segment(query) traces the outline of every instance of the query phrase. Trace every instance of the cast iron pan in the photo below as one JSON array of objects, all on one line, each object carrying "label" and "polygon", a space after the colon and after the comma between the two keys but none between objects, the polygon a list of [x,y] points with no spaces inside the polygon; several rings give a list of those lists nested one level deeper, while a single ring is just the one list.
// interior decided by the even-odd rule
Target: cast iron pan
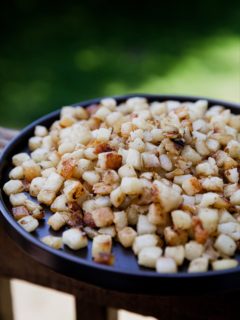
[{"label": "cast iron pan", "polygon": [[[1,156],[0,163],[0,198],[1,222],[13,240],[31,256],[39,262],[61,273],[79,280],[108,289],[134,293],[168,295],[212,293],[240,289],[240,265],[236,268],[222,271],[209,271],[206,273],[188,274],[184,266],[179,273],[173,274],[159,274],[149,269],[138,266],[137,261],[131,250],[125,249],[116,243],[113,247],[113,252],[115,256],[115,264],[111,266],[100,265],[92,261],[91,256],[91,240],[87,248],[76,252],[65,247],[61,250],[56,250],[42,243],[39,239],[50,233],[54,235],[57,235],[63,232],[54,232],[50,230],[46,222],[51,213],[46,210],[46,218],[41,222],[39,227],[34,233],[30,234],[23,230],[13,218],[11,214],[11,208],[7,197],[2,190],[2,186],[8,179],[8,173],[11,168],[11,159],[14,154],[27,150],[27,144],[28,140],[33,134],[36,125],[43,125],[49,127],[55,120],[59,118],[59,110],[45,116],[34,122],[21,131],[19,135],[5,148]],[[155,95],[136,94],[124,96],[115,97],[118,103],[124,101],[128,98],[134,96],[141,96],[145,97],[150,101],[162,101],[169,100],[190,101],[195,101],[203,98],[197,97],[167,95]],[[240,113],[240,105],[232,103],[210,99],[207,99],[210,106],[215,105],[222,105],[230,109],[235,113]],[[97,103],[102,99],[96,99],[74,104],[73,106],[81,105],[85,107],[91,104]],[[240,253],[236,257],[240,262]]]}]

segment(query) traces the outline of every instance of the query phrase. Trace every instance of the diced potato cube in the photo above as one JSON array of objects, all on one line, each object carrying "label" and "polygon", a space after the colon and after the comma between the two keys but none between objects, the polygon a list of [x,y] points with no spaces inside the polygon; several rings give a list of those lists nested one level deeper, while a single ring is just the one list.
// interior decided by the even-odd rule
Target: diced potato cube
[{"label": "diced potato cube", "polygon": [[12,206],[19,206],[24,205],[26,200],[27,200],[27,196],[23,193],[17,193],[15,194],[11,194],[9,198],[10,200],[10,204],[11,202]]},{"label": "diced potato cube", "polygon": [[189,241],[185,246],[185,258],[191,261],[192,260],[193,260],[200,257],[203,253],[204,252],[204,248],[202,244],[196,243],[198,242],[191,240],[193,241]]},{"label": "diced potato cube", "polygon": [[168,186],[162,182],[160,181],[155,180],[153,183],[153,193],[155,202],[160,203],[162,207],[164,212],[169,212],[173,210],[173,209],[177,209],[182,202],[182,196],[173,188]]},{"label": "diced potato cube", "polygon": [[236,220],[232,214],[228,211],[224,209],[220,209],[222,210],[219,210],[219,224],[230,222],[236,222]]},{"label": "diced potato cube", "polygon": [[118,231],[122,229],[127,226],[128,223],[127,214],[125,211],[117,211],[119,212],[114,212],[113,215],[114,216],[113,221],[117,230]]},{"label": "diced potato cube", "polygon": [[198,212],[198,216],[200,220],[202,223],[204,229],[207,230],[210,235],[214,233],[216,231],[219,220],[218,210],[209,208],[200,208]]},{"label": "diced potato cube", "polygon": [[224,259],[220,260],[217,260],[212,262],[212,266],[213,270],[223,270],[237,267],[238,265],[238,261],[234,259]]},{"label": "diced potato cube", "polygon": [[157,203],[152,203],[149,207],[149,211],[147,215],[149,222],[152,224],[164,226],[167,225],[167,224],[169,220],[169,214],[163,211],[161,205]]},{"label": "diced potato cube", "polygon": [[181,154],[183,158],[187,161],[191,161],[193,165],[194,165],[198,164],[201,160],[202,158],[200,154],[190,146],[188,145],[184,146],[184,147],[182,151],[182,154]]},{"label": "diced potato cube", "polygon": [[22,182],[23,181],[17,180],[10,180],[4,184],[3,189],[5,193],[9,196],[12,194],[16,194],[22,192],[24,190],[24,186]]},{"label": "diced potato cube", "polygon": [[175,261],[178,266],[182,265],[184,260],[185,256],[184,246],[182,245],[178,245],[180,246],[170,246],[172,247],[167,246],[165,249],[165,257],[171,258],[175,260]]},{"label": "diced potato cube", "polygon": [[165,154],[161,154],[159,158],[160,160],[160,164],[163,169],[167,171],[171,171],[173,169],[173,165],[169,157]]},{"label": "diced potato cube", "polygon": [[190,177],[192,178],[185,179],[182,184],[182,187],[185,192],[189,195],[195,195],[197,193],[201,192],[202,188],[200,181],[196,178],[194,177]]},{"label": "diced potato cube", "polygon": [[82,179],[89,183],[91,185],[93,185],[99,182],[100,180],[100,175],[95,171],[85,171],[82,175]]},{"label": "diced potato cube", "polygon": [[43,148],[39,148],[35,150],[31,153],[31,157],[33,161],[34,160],[37,164],[38,163],[42,161],[47,160],[48,158],[49,151],[47,149]]},{"label": "diced potato cube", "polygon": [[96,209],[91,212],[92,216],[94,222],[97,227],[103,227],[110,226],[113,222],[113,213],[111,209],[112,208],[107,207],[104,207]]},{"label": "diced potato cube", "polygon": [[20,153],[15,155],[14,155],[12,159],[12,161],[15,167],[16,166],[20,166],[26,161],[30,160],[30,156],[26,153]]},{"label": "diced potato cube", "polygon": [[102,227],[98,229],[98,233],[101,234],[106,235],[110,235],[113,239],[116,235],[116,230],[114,226],[109,226],[107,227]]},{"label": "diced potato cube", "polygon": [[18,221],[18,222],[26,231],[30,233],[31,232],[32,232],[37,228],[39,224],[38,220],[34,218],[30,215],[24,217],[19,220]]},{"label": "diced potato cube", "polygon": [[238,183],[239,179],[239,175],[238,170],[237,168],[233,168],[231,169],[225,170],[225,172],[224,172],[226,177],[230,183]]},{"label": "diced potato cube", "polygon": [[32,160],[26,160],[22,165],[25,179],[30,182],[36,177],[39,177],[41,174],[41,169],[40,165],[36,163]]},{"label": "diced potato cube", "polygon": [[96,235],[98,236],[94,237],[92,245],[92,255],[93,259],[97,258],[100,255],[105,254],[109,254],[111,253],[112,245],[112,237],[109,235]]},{"label": "diced potato cube", "polygon": [[58,152],[61,156],[67,153],[71,153],[73,152],[75,148],[75,144],[68,141],[69,142],[63,142],[59,145],[58,150]]},{"label": "diced potato cube", "polygon": [[105,120],[105,118],[112,112],[106,107],[100,107],[94,115],[94,117],[95,117],[103,121]]},{"label": "diced potato cube", "polygon": [[133,167],[127,164],[124,165],[118,169],[118,173],[121,178],[126,177],[137,177],[136,171],[135,171]]},{"label": "diced potato cube", "polygon": [[220,197],[219,194],[211,192],[209,192],[204,194],[203,193],[199,206],[201,207],[205,207],[205,208],[213,205],[217,202]]},{"label": "diced potato cube", "polygon": [[124,192],[123,194],[121,187],[119,187],[115,189],[111,192],[110,196],[111,202],[112,203],[115,208],[116,206],[116,208],[120,206],[124,200],[126,196]]},{"label": "diced potato cube", "polygon": [[108,142],[110,138],[112,129],[101,128],[96,130],[95,130],[92,132],[93,136],[97,141],[104,142]]},{"label": "diced potato cube", "polygon": [[77,180],[72,179],[70,180],[66,180],[64,184],[63,195],[64,193],[68,201],[74,201],[86,194],[86,191],[84,187],[81,182]]},{"label": "diced potato cube", "polygon": [[228,222],[222,223],[218,225],[218,233],[222,233],[227,235],[231,237],[232,239],[236,241],[240,240],[240,224],[236,221],[234,222],[230,221]]},{"label": "diced potato cube", "polygon": [[177,271],[177,266],[175,260],[171,258],[165,257],[159,257],[156,263],[156,271],[159,273],[176,273]]},{"label": "diced potato cube", "polygon": [[36,137],[31,137],[29,140],[29,144],[28,142],[29,148],[32,152],[33,151],[40,147],[41,147],[42,143],[42,137],[40,137],[34,136]]},{"label": "diced potato cube", "polygon": [[42,137],[47,136],[48,132],[47,128],[43,126],[39,125],[38,124],[35,128],[34,134],[36,135],[34,136]]},{"label": "diced potato cube", "polygon": [[51,205],[56,196],[57,192],[59,191],[62,186],[64,179],[63,177],[56,173],[51,173],[44,184],[37,197],[38,201],[47,205]]},{"label": "diced potato cube", "polygon": [[156,235],[150,234],[146,234],[144,235],[140,235],[135,238],[133,245],[133,248],[132,246],[135,255],[137,255],[140,251],[141,250],[146,247],[156,246],[157,245],[159,241],[159,237]]},{"label": "diced potato cube", "polygon": [[196,168],[196,173],[201,176],[207,176],[205,177],[211,176],[218,175],[218,168],[216,164],[216,161],[212,158],[208,158],[208,161],[203,162],[197,165]]},{"label": "diced potato cube", "polygon": [[29,190],[30,195],[35,196],[33,197],[37,197],[43,186],[46,181],[46,178],[42,177],[38,177],[34,178],[31,182]]},{"label": "diced potato cube", "polygon": [[208,259],[205,257],[200,257],[191,261],[188,268],[188,272],[192,273],[199,272],[206,272],[208,269]]},{"label": "diced potato cube", "polygon": [[88,241],[87,236],[83,232],[76,228],[72,228],[63,232],[62,236],[63,244],[67,245],[70,249],[74,250],[78,250],[87,246],[88,245]]},{"label": "diced potato cube", "polygon": [[59,230],[59,229],[65,225],[68,219],[68,213],[66,212],[57,212],[50,216],[50,217],[47,222],[50,227],[55,231]]},{"label": "diced potato cube", "polygon": [[55,212],[59,211],[60,212],[64,212],[69,210],[68,206],[67,205],[67,199],[66,195],[62,194],[58,196],[57,196],[51,205],[51,211]]},{"label": "diced potato cube", "polygon": [[175,246],[182,245],[186,243],[188,239],[188,231],[180,229],[175,230],[171,227],[169,226],[164,229],[164,237],[167,244],[171,246]]},{"label": "diced potato cube", "polygon": [[157,229],[156,225],[155,225],[151,223],[146,215],[139,215],[137,225],[137,233],[140,235],[146,234],[150,234],[155,233]]},{"label": "diced potato cube", "polygon": [[44,212],[42,207],[37,203],[31,200],[26,200],[25,203],[25,205],[30,212],[33,217],[37,219],[42,219],[44,216]]},{"label": "diced potato cube", "polygon": [[223,190],[223,179],[222,179],[218,177],[211,177],[207,178],[201,180],[203,181],[201,181],[203,189],[205,189],[207,191],[222,192]]},{"label": "diced potato cube", "polygon": [[172,217],[174,226],[176,229],[180,229],[187,230],[191,228],[192,224],[192,220],[190,214],[182,210],[176,210],[171,212]]},{"label": "diced potato cube", "polygon": [[144,153],[142,153],[142,158],[144,167],[147,168],[156,168],[160,167],[160,163],[158,158],[155,154],[151,154],[146,152]]},{"label": "diced potato cube", "polygon": [[14,168],[10,171],[9,176],[10,179],[18,179],[20,180],[24,178],[24,172],[22,167],[20,166],[18,166]]},{"label": "diced potato cube", "polygon": [[42,242],[51,247],[55,249],[60,249],[62,246],[62,239],[61,237],[51,236],[53,235],[49,235],[44,237],[41,239]]},{"label": "diced potato cube", "polygon": [[103,152],[105,153],[100,153],[98,156],[98,166],[103,169],[115,169],[115,170],[122,166],[122,157],[121,155],[116,153],[117,152]]},{"label": "diced potato cube", "polygon": [[24,217],[29,215],[29,213],[28,209],[24,206],[15,206],[17,207],[13,207],[12,210],[13,215],[15,219],[15,220],[19,220]]},{"label": "diced potato cube", "polygon": [[232,238],[227,235],[223,234],[220,234],[217,238],[214,244],[214,247],[222,254],[228,256],[233,256],[237,248],[237,246],[235,242]]},{"label": "diced potato cube", "polygon": [[136,137],[134,140],[129,143],[129,147],[130,149],[134,149],[140,152],[144,152],[145,150],[145,144],[141,138],[140,137]]},{"label": "diced potato cube", "polygon": [[240,205],[240,190],[235,191],[231,196],[230,199],[231,204],[236,205]]},{"label": "diced potato cube", "polygon": [[140,152],[135,149],[129,149],[128,152],[126,162],[126,164],[133,167],[134,169],[141,170],[142,166],[141,156]]},{"label": "diced potato cube", "polygon": [[141,250],[138,255],[138,264],[142,266],[150,268],[154,268],[156,267],[156,263],[158,259],[162,254],[162,249],[159,247],[154,246],[152,247],[146,247]]},{"label": "diced potato cube", "polygon": [[124,228],[118,231],[118,237],[119,241],[125,248],[130,247],[132,246],[135,239],[137,235],[137,233],[133,228],[129,227],[124,227]]},{"label": "diced potato cube", "polygon": [[121,185],[121,189],[123,193],[130,195],[141,194],[143,191],[143,186],[141,180],[137,178],[133,177],[124,177],[122,180]]}]

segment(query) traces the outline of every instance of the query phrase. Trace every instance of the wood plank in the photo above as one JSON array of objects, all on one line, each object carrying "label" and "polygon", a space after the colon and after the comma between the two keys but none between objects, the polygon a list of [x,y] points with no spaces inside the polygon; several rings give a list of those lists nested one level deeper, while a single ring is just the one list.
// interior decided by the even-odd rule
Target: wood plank
[{"label": "wood plank", "polygon": [[76,299],[76,319],[79,320],[87,320],[91,319],[102,320],[117,320],[118,318],[118,314],[116,309],[110,308],[105,307],[107,306],[97,305],[93,303],[87,302],[81,301],[83,300]]},{"label": "wood plank", "polygon": [[79,320],[86,320],[93,319],[104,320],[108,320],[107,317],[107,309],[105,306],[97,305],[93,303],[87,302],[77,299],[76,300],[76,319]]},{"label": "wood plank", "polygon": [[0,281],[0,319],[3,320],[13,320],[13,316],[12,301],[11,293],[10,280],[6,278],[2,278],[1,276]]}]

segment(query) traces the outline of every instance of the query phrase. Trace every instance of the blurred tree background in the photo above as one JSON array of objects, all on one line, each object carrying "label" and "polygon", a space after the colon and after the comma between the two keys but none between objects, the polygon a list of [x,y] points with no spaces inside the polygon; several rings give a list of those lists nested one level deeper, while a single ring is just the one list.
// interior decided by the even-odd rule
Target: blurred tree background
[{"label": "blurred tree background", "polygon": [[64,105],[95,97],[133,92],[158,93],[175,93],[207,96],[240,102],[240,0],[232,0],[222,5],[218,0],[149,2],[132,1],[115,3],[103,1],[53,1],[9,0],[1,4],[0,97],[0,125],[20,128],[40,116]]}]

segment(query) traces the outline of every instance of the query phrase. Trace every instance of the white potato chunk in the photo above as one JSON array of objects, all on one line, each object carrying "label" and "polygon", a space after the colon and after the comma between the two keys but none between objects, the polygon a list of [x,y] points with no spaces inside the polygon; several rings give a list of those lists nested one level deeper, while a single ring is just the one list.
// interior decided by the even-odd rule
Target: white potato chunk
[{"label": "white potato chunk", "polygon": [[230,199],[231,204],[236,205],[240,205],[240,190],[235,191],[231,196]]},{"label": "white potato chunk", "polygon": [[188,268],[188,272],[192,273],[199,272],[206,272],[208,269],[208,259],[205,257],[200,257],[191,261]]},{"label": "white potato chunk", "polygon": [[128,152],[126,162],[126,164],[133,167],[134,169],[141,170],[142,166],[141,154],[135,149],[129,149]]},{"label": "white potato chunk", "polygon": [[133,245],[133,248],[132,246],[135,255],[137,255],[140,251],[141,250],[146,247],[156,246],[157,245],[159,241],[159,237],[156,235],[150,234],[146,234],[144,235],[140,235],[135,238]]},{"label": "white potato chunk", "polygon": [[69,219],[69,214],[66,212],[57,212],[50,216],[50,217],[47,222],[50,227],[55,231],[59,230],[61,228],[66,224],[68,219]]},{"label": "white potato chunk", "polygon": [[37,197],[43,186],[46,181],[46,178],[44,177],[38,177],[34,178],[31,182],[29,190],[30,195],[35,196],[33,197]]},{"label": "white potato chunk", "polygon": [[126,227],[128,223],[127,214],[125,211],[118,211],[113,213],[113,221],[117,230],[118,231]]},{"label": "white potato chunk", "polygon": [[92,245],[92,257],[95,258],[93,259],[98,258],[99,255],[104,254],[109,254],[111,253],[112,245],[112,237],[109,235],[99,235],[95,237],[94,237]]},{"label": "white potato chunk", "polygon": [[20,180],[24,178],[24,171],[22,167],[23,166],[18,166],[14,168],[10,171],[9,176],[10,179],[14,179],[14,180],[18,179]]},{"label": "white potato chunk", "polygon": [[83,232],[76,228],[72,228],[63,232],[62,236],[63,244],[67,245],[70,249],[74,250],[78,250],[87,246],[88,244],[88,240],[86,236]]},{"label": "white potato chunk", "polygon": [[5,193],[9,196],[12,194],[20,193],[24,190],[24,186],[21,180],[10,180],[4,184],[3,189]]},{"label": "white potato chunk", "polygon": [[182,196],[173,188],[168,186],[162,182],[160,181],[155,180],[153,183],[153,192],[155,200],[154,202],[158,202],[160,203],[162,207],[164,212],[169,212],[177,208],[182,202]]},{"label": "white potato chunk", "polygon": [[158,259],[162,254],[162,249],[159,247],[153,246],[155,247],[146,247],[141,250],[138,255],[138,264],[142,266],[150,268],[154,268],[156,267],[156,263]]},{"label": "white potato chunk", "polygon": [[222,223],[218,225],[218,233],[222,233],[227,235],[231,237],[232,239],[236,241],[240,240],[240,224],[236,221],[234,222],[230,221],[228,222]]},{"label": "white potato chunk", "polygon": [[15,194],[11,194],[9,198],[10,199],[10,203],[15,207],[15,206],[19,206],[24,205],[26,200],[27,200],[27,196],[23,193],[17,193]]},{"label": "white potato chunk", "polygon": [[129,227],[125,227],[119,231],[118,232],[118,238],[120,243],[126,248],[130,247],[132,246],[135,239],[137,235],[137,233],[133,228]]},{"label": "white potato chunk", "polygon": [[218,225],[219,219],[219,217],[218,210],[209,208],[200,208],[198,212],[198,216],[201,222],[202,222],[203,228],[209,232],[209,234],[213,234],[216,230]]},{"label": "white potato chunk", "polygon": [[165,249],[165,257],[171,258],[174,259],[177,265],[180,266],[183,264],[185,256],[184,246],[182,245],[178,245],[180,246],[167,246]]},{"label": "white potato chunk", "polygon": [[137,178],[133,177],[124,177],[122,180],[121,185],[122,186],[120,186],[123,193],[130,195],[141,194],[143,191],[143,186],[141,180]]},{"label": "white potato chunk", "polygon": [[186,230],[190,229],[192,224],[192,220],[190,214],[182,210],[176,210],[171,212],[172,217],[174,226],[177,229],[181,229]]},{"label": "white potato chunk", "polygon": [[122,204],[126,196],[124,192],[122,191],[121,187],[118,187],[112,191],[110,195],[111,202],[113,205],[113,206],[117,208],[118,207]]},{"label": "white potato chunk", "polygon": [[37,228],[39,224],[38,220],[34,218],[30,215],[24,217],[19,220],[18,221],[18,222],[23,228],[24,229],[28,232],[30,233],[37,229]]},{"label": "white potato chunk", "polygon": [[155,233],[157,229],[156,225],[155,225],[151,223],[146,215],[139,215],[137,225],[137,232],[139,235],[148,234],[153,234]]},{"label": "white potato chunk", "polygon": [[224,259],[220,260],[217,260],[212,262],[212,266],[213,270],[222,270],[234,268],[238,266],[238,261],[234,259]]},{"label": "white potato chunk", "polygon": [[174,259],[167,257],[159,257],[156,263],[156,271],[159,273],[176,273],[177,271],[177,265]]},{"label": "white potato chunk", "polygon": [[91,212],[92,216],[94,222],[97,227],[105,227],[110,226],[113,222],[114,217],[111,208],[107,207],[101,207],[103,208],[98,208],[94,210]]},{"label": "white potato chunk", "polygon": [[55,249],[60,249],[62,246],[62,239],[61,237],[51,236],[53,235],[49,235],[44,237],[41,239],[42,242],[51,247]]},{"label": "white potato chunk", "polygon": [[185,258],[191,261],[192,260],[193,260],[200,257],[203,253],[204,252],[204,248],[202,244],[200,244],[195,241],[191,240],[185,246]]},{"label": "white potato chunk", "polygon": [[232,238],[225,234],[220,234],[217,238],[214,244],[214,247],[222,254],[228,256],[233,256],[237,248],[237,246],[235,242]]},{"label": "white potato chunk", "polygon": [[45,182],[37,197],[38,201],[47,205],[51,205],[56,196],[57,193],[60,189],[63,183],[64,179],[63,177],[56,173],[51,173]]},{"label": "white potato chunk", "polygon": [[12,161],[15,167],[16,166],[21,166],[25,161],[30,160],[30,156],[26,153],[20,153],[15,155],[14,155],[12,159]]}]

